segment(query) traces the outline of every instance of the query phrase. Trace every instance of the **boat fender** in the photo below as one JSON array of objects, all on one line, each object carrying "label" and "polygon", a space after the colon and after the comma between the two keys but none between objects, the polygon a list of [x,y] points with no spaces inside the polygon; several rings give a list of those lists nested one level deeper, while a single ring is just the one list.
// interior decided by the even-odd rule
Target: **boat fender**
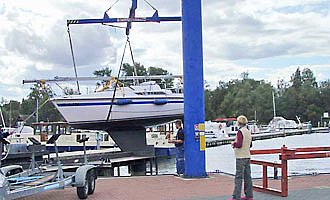
[{"label": "boat fender", "polygon": [[222,127],[222,124],[219,124],[219,128],[221,131]]},{"label": "boat fender", "polygon": [[116,101],[116,105],[126,105],[132,103],[132,100],[130,99],[119,99]]},{"label": "boat fender", "polygon": [[166,99],[155,99],[153,103],[157,105],[163,105],[168,103],[168,100]]}]

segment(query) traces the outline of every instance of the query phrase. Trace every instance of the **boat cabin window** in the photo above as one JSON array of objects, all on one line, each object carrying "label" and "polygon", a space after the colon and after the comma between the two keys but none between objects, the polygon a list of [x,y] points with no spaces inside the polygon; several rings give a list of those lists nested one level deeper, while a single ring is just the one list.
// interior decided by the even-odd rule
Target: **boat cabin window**
[{"label": "boat cabin window", "polygon": [[104,136],[104,141],[109,141],[109,136],[110,135],[106,134]]},{"label": "boat cabin window", "polygon": [[76,139],[77,143],[81,138],[81,135],[79,134],[76,135]]},{"label": "boat cabin window", "polygon": [[86,134],[81,134],[83,135],[78,134],[77,133],[76,138],[77,143],[80,139],[85,138],[86,138]]},{"label": "boat cabin window", "polygon": [[12,169],[7,172],[5,176],[8,177],[19,173],[23,172],[23,169],[21,168],[14,168],[16,169]]},{"label": "boat cabin window", "polygon": [[39,123],[34,123],[32,124],[34,128],[34,134],[38,135],[43,134],[49,135],[58,134],[70,134],[70,132],[68,130],[68,126],[66,123],[60,122],[59,123],[57,122],[53,123],[53,122],[48,123],[43,122]]},{"label": "boat cabin window", "polygon": [[103,141],[104,136],[103,135],[103,134],[98,133],[98,138],[96,138],[100,141]]},{"label": "boat cabin window", "polygon": [[161,125],[157,127],[159,132],[160,132],[160,135],[165,135],[166,133],[166,126],[165,125]]}]

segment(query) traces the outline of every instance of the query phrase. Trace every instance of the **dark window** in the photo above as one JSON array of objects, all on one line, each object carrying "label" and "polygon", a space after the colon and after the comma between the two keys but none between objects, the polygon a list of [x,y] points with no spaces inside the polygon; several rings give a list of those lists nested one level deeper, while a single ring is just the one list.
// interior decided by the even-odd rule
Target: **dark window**
[{"label": "dark window", "polygon": [[104,136],[104,141],[109,141],[109,136],[110,135],[106,134]]},{"label": "dark window", "polygon": [[76,135],[76,139],[77,143],[81,138],[81,135],[79,134]]}]

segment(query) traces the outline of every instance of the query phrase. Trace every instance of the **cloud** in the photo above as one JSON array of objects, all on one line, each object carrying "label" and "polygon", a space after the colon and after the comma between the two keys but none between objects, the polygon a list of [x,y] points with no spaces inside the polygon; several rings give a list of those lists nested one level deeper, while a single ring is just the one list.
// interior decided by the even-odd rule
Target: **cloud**
[{"label": "cloud", "polygon": [[246,1],[232,6],[224,4],[221,10],[213,9],[204,17],[204,33],[206,46],[213,46],[209,44],[218,44],[211,49],[212,53],[219,52],[218,56],[222,58],[232,60],[249,58],[254,59],[286,55],[297,55],[305,53],[324,54],[328,54],[330,49],[324,49],[320,43],[329,43],[329,30],[322,25],[329,24],[329,15],[324,15],[324,12],[317,12],[314,10],[309,12],[305,11],[301,13],[283,13],[276,10],[288,6],[298,6],[289,1],[287,5],[275,4],[268,6],[263,4],[259,4],[255,1]]},{"label": "cloud", "polygon": [[[203,43],[204,77],[214,88],[220,80],[227,81],[232,79],[239,78],[242,72],[249,72],[252,78],[265,79],[275,83],[278,78],[288,79],[298,66],[310,66],[318,81],[330,78],[330,48],[326,45],[330,43],[330,2],[326,0],[288,0],[284,1],[240,0],[204,0],[203,5]],[[8,75],[0,81],[4,86],[0,87],[1,96],[11,95],[7,88],[22,88],[21,80],[36,78],[51,78],[55,76],[74,76],[66,23],[66,19],[93,18],[102,18],[104,11],[114,2],[104,1],[90,1],[72,0],[44,1],[40,0],[28,1],[11,0],[0,3],[0,73]],[[135,61],[147,66],[162,67],[174,74],[183,74],[182,57],[182,31],[180,22],[162,22],[160,23],[134,23],[130,35]],[[108,66],[113,70],[113,74],[117,74],[126,38],[124,29],[113,28],[97,24],[95,25],[74,25],[70,26],[71,33],[76,62],[79,76],[91,76],[93,71]],[[158,11],[160,16],[181,16],[181,0],[153,0],[152,4]],[[110,17],[127,17],[131,1],[119,1],[108,13]],[[138,1],[137,16],[151,16],[155,11],[143,1]],[[132,63],[128,50],[125,56],[125,62]],[[26,85],[16,96],[26,92]]]}]

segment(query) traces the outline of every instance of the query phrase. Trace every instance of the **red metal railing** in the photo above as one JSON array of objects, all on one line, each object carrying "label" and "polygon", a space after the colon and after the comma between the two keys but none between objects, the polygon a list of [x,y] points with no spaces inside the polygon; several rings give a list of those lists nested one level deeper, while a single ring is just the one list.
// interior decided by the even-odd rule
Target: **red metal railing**
[{"label": "red metal railing", "polygon": [[[253,188],[257,191],[268,193],[284,197],[288,197],[288,169],[287,160],[300,159],[323,158],[330,157],[330,147],[312,147],[302,148],[288,149],[284,144],[281,149],[277,149],[255,150],[251,150],[251,155],[270,154],[280,154],[279,156],[280,164],[271,162],[255,160],[251,160],[251,164],[262,165],[263,169],[262,186],[257,185],[253,185]],[[268,182],[267,167],[281,168],[281,189],[279,190],[268,187]]]}]

